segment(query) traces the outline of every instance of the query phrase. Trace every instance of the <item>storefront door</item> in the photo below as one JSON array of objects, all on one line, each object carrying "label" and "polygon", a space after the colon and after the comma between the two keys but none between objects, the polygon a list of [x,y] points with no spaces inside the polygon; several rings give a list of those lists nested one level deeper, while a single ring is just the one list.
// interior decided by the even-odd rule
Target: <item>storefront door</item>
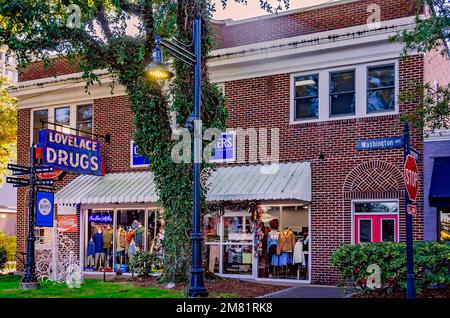
[{"label": "storefront door", "polygon": [[398,215],[392,215],[387,214],[385,215],[355,215],[355,243],[375,242],[394,241],[398,241],[398,231],[396,230],[398,226]]},{"label": "storefront door", "polygon": [[383,242],[389,241],[398,242],[398,202],[376,202],[356,202],[354,205],[354,243]]}]

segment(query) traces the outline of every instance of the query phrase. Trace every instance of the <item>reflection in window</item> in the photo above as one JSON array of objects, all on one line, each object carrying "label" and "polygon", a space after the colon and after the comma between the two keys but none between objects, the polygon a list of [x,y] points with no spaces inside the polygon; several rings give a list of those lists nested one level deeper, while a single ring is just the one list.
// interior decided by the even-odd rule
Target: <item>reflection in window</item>
[{"label": "reflection in window", "polygon": [[313,75],[301,76],[295,78],[295,110],[294,119],[296,120],[300,119],[317,118],[319,117],[319,103],[318,74]]},{"label": "reflection in window", "polygon": [[351,115],[355,114],[355,73],[354,69],[349,71],[345,71],[337,72],[330,73],[330,116],[343,115]]},{"label": "reflection in window", "polygon": [[55,126],[55,130],[67,133],[70,133],[70,128],[69,130],[70,124],[70,107],[62,107],[60,108],[55,108],[55,115],[54,122],[57,124],[66,126],[68,127]]},{"label": "reflection in window", "polygon": [[443,241],[450,242],[450,209],[441,209],[438,214],[439,216],[439,226],[440,230],[439,237],[440,241]]},{"label": "reflection in window", "polygon": [[393,219],[382,219],[381,223],[382,229],[382,241],[384,242],[388,241],[389,242],[394,242],[395,240],[395,220]]},{"label": "reflection in window", "polygon": [[250,217],[235,216],[233,217],[223,217],[224,223],[224,241],[234,241],[249,240],[253,240],[253,236],[251,228],[251,224]]},{"label": "reflection in window", "polygon": [[360,243],[368,242],[372,242],[372,224],[371,219],[360,219],[359,222],[359,239]]},{"label": "reflection in window", "polygon": [[113,211],[105,210],[98,210],[94,211],[90,210],[88,212],[87,240],[86,247],[85,270],[112,271],[113,263],[112,251],[113,245],[113,239],[114,235],[113,230]]},{"label": "reflection in window", "polygon": [[395,109],[395,69],[394,65],[388,65],[386,66],[368,67],[367,107],[367,112],[369,113],[387,111],[391,111]]},{"label": "reflection in window", "polygon": [[77,107],[77,121],[76,128],[87,133],[78,132],[78,135],[83,136],[90,138],[91,136],[93,124],[92,126],[92,114],[93,110],[92,105],[80,105],[78,106]]},{"label": "reflection in window", "polygon": [[39,130],[44,129],[48,127],[47,123],[42,123],[41,120],[46,121],[48,121],[48,111],[49,110],[46,109],[42,110],[37,110],[33,112],[33,142],[34,144],[38,142],[39,134]]},{"label": "reflection in window", "polygon": [[145,222],[145,214],[143,210],[123,210],[117,212],[116,246],[115,261],[116,265],[115,272],[120,268],[121,272],[127,272],[130,257],[136,253],[137,251],[144,250],[145,237],[144,234],[145,230],[144,226]]},{"label": "reflection in window", "polygon": [[359,203],[355,203],[355,212],[358,213],[397,213],[398,211],[398,203],[396,202],[357,202]]}]

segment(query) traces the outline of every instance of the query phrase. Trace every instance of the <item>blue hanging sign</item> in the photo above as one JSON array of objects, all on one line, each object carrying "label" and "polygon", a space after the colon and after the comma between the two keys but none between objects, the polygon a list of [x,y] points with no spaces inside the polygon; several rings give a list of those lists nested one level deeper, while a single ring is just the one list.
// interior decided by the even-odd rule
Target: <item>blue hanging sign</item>
[{"label": "blue hanging sign", "polygon": [[218,163],[223,162],[234,162],[236,159],[236,136],[235,132],[223,132],[221,138],[217,142],[214,148],[214,155],[211,157],[210,162],[214,162]]},{"label": "blue hanging sign", "polygon": [[54,194],[51,192],[37,191],[36,196],[36,226],[45,227],[53,227],[54,213]]},{"label": "blue hanging sign", "polygon": [[373,139],[363,140],[357,141],[356,148],[356,150],[360,151],[363,150],[376,150],[385,149],[398,148],[402,148],[404,144],[403,137],[401,136],[395,136],[393,137],[389,137]]},{"label": "blue hanging sign", "polygon": [[81,174],[104,175],[103,164],[100,149],[100,144],[97,140],[70,134],[48,129],[39,130],[39,143],[38,147],[42,148],[43,158],[43,164],[61,170]]},{"label": "blue hanging sign", "polygon": [[141,156],[138,152],[138,148],[132,139],[130,149],[130,164],[131,168],[148,167],[149,167],[150,163],[150,160],[146,157],[145,156]]}]

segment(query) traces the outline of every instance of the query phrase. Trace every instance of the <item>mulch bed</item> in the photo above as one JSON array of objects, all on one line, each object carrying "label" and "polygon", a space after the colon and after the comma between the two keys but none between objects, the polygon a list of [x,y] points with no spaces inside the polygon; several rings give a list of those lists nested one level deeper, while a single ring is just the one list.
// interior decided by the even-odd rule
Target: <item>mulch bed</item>
[{"label": "mulch bed", "polygon": [[[268,284],[264,284],[252,281],[246,281],[235,279],[230,279],[217,277],[213,279],[207,279],[205,282],[205,286],[210,294],[226,294],[233,295],[239,298],[255,298],[261,296],[291,287],[292,286],[284,286]],[[159,277],[136,278],[132,279],[131,277],[121,276],[117,276],[112,279],[112,281],[125,281],[132,282],[138,286],[141,287],[167,288],[167,284],[162,284],[158,282]],[[178,283],[171,289],[180,290],[186,290],[186,285]]]},{"label": "mulch bed", "polygon": [[[448,289],[430,289],[426,290],[421,293],[416,294],[416,298],[445,298],[450,299],[450,288],[446,288]],[[406,292],[387,293],[385,292],[374,292],[370,294],[356,294],[351,297],[353,298],[406,298]]]}]

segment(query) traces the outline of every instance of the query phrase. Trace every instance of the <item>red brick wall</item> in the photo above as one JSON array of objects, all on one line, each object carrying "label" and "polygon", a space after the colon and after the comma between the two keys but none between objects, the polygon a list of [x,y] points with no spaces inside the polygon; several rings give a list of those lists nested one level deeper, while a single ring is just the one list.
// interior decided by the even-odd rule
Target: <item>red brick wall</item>
[{"label": "red brick wall", "polygon": [[[402,150],[355,151],[356,140],[401,135],[403,127],[399,115],[395,115],[304,124],[290,124],[290,74],[280,74],[271,76],[233,81],[225,83],[225,91],[230,117],[226,127],[235,128],[280,128],[280,161],[309,161],[312,165],[312,203],[311,207],[312,247],[312,281],[318,283],[336,283],[337,274],[330,264],[330,255],[343,241],[350,242],[351,210],[344,199],[343,187],[345,179],[352,169],[358,165],[368,161],[384,161],[391,164],[401,172],[402,168],[403,154]],[[423,80],[423,56],[414,56],[399,63],[400,89],[404,87],[407,81],[412,79]],[[418,210],[418,215],[414,220],[414,239],[422,239],[422,205]],[[423,141],[421,133],[417,131],[412,138],[412,145],[418,152],[423,152]],[[400,112],[409,112],[416,106],[412,105],[401,105]],[[400,233],[402,241],[405,237],[403,217]],[[401,199],[401,214],[404,214],[403,204]],[[322,160],[318,158],[320,154],[326,157]],[[422,174],[422,164],[418,167]]]},{"label": "red brick wall", "polygon": [[66,58],[56,58],[51,60],[51,63],[46,69],[43,61],[38,61],[30,64],[25,68],[19,71],[19,81],[26,81],[56,76],[80,72],[78,68],[70,63]]},{"label": "red brick wall", "polygon": [[415,15],[417,11],[417,0],[361,0],[353,2],[346,3],[315,10],[301,12],[294,14],[282,15],[226,26],[222,23],[212,24],[216,31],[216,40],[219,48],[227,48],[235,46],[280,39],[336,29],[366,24],[367,18],[371,15],[367,11],[368,5],[377,4],[381,7],[381,21],[411,16]]},{"label": "red brick wall", "polygon": [[[130,169],[130,144],[134,130],[133,125],[133,114],[126,96],[120,96],[94,100],[93,110],[94,132],[101,135],[111,134],[111,143],[106,143],[101,139],[101,150],[104,161],[106,172],[121,172],[133,170],[138,171],[146,168],[142,168]],[[18,163],[24,165],[29,165],[30,127],[31,113],[29,109],[21,109],[18,113]],[[26,239],[28,228],[27,218],[28,204],[28,191],[23,188],[18,188],[17,227],[18,252],[26,252]],[[61,189],[78,176],[78,175],[70,173],[66,173],[56,182],[57,190]],[[80,230],[80,215],[78,210],[78,228],[77,233],[68,233],[67,235],[75,241],[75,253],[78,258]]]}]

